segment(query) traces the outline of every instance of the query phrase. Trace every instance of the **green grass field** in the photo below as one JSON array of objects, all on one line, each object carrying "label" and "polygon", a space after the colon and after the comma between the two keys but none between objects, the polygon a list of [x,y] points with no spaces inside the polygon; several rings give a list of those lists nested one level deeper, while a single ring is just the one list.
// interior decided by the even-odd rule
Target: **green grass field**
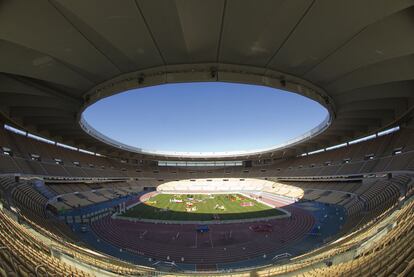
[{"label": "green grass field", "polygon": [[135,218],[167,220],[188,221],[229,220],[266,217],[279,215],[283,215],[284,212],[270,207],[251,199],[238,194],[215,194],[211,195],[201,194],[176,195],[172,194],[158,194],[144,203],[139,204],[125,212],[122,216]]}]

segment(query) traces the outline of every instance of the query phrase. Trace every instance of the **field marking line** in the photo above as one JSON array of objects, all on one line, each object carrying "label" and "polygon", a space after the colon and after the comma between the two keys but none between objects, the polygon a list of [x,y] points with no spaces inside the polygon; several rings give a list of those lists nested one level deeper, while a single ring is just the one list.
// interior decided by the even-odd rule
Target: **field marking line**
[{"label": "field marking line", "polygon": [[213,248],[214,248],[212,237],[211,231],[210,230],[209,235],[212,249]]}]

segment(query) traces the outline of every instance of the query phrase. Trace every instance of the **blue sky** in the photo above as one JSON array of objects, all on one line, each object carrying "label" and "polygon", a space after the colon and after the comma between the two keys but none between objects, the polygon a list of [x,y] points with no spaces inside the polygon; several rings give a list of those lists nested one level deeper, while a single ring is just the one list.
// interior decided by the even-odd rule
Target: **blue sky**
[{"label": "blue sky", "polygon": [[129,145],[149,150],[200,152],[251,150],[270,147],[296,137],[316,126],[326,117],[327,111],[319,104],[302,96],[292,93],[261,86],[215,82],[213,83],[195,83],[169,84],[132,90],[103,99],[89,107],[84,113],[84,117],[94,128],[111,138]]}]

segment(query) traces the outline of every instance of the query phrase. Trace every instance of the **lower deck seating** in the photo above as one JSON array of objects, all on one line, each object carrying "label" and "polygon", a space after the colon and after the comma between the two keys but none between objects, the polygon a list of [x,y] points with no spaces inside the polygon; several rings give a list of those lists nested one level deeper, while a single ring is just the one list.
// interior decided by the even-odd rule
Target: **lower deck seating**
[{"label": "lower deck seating", "polygon": [[30,210],[37,213],[42,215],[45,213],[45,209],[48,199],[42,195],[29,183],[22,183],[13,190],[12,195],[14,201],[20,208]]},{"label": "lower deck seating", "polygon": [[48,185],[48,188],[52,191],[57,194],[57,201],[50,202],[49,204],[54,207],[56,211],[65,210],[83,207],[107,201],[132,194],[135,194],[142,191],[143,187],[139,184],[126,182],[119,182],[117,183],[102,183],[76,184],[69,183],[56,185]]},{"label": "lower deck seating", "polygon": [[[311,277],[350,276],[412,276],[413,269],[414,247],[412,243],[414,236],[414,226],[412,223],[414,219],[414,199],[410,199],[410,201],[399,210],[395,211],[395,220],[392,229],[387,232],[382,238],[361,251],[348,261],[342,262],[327,266],[327,262],[331,262],[335,255],[349,251],[372,235],[372,231],[378,229],[377,223],[361,231],[357,231],[346,238],[333,244],[307,254],[292,261],[291,263],[284,266],[275,266],[256,271],[256,276],[277,276],[289,273],[293,276]],[[298,274],[293,274],[296,270]]]},{"label": "lower deck seating", "polygon": [[52,256],[49,248],[40,241],[34,238],[32,234],[2,211],[0,211],[0,227],[2,231],[0,233],[0,243],[2,247],[0,251],[1,263],[2,271],[8,276],[23,276],[54,275],[66,276],[68,274],[73,274],[70,276],[89,276],[86,273],[74,267],[60,261],[59,259]]},{"label": "lower deck seating", "polygon": [[[33,232],[29,231],[26,227],[20,224],[16,221],[4,211],[0,209],[0,276],[4,273],[8,276],[80,276],[99,276],[98,273],[92,275],[62,261],[58,258],[52,256],[49,246],[35,236]],[[22,215],[22,219],[38,231],[51,239],[54,243],[54,247],[61,252],[73,257],[82,263],[89,264],[95,267],[120,275],[130,275],[139,276],[144,274],[148,269],[137,267],[115,259],[110,259],[104,255],[96,256],[82,249],[78,246],[62,241],[61,237],[38,225],[34,222]]]},{"label": "lower deck seating", "polygon": [[412,202],[402,209],[398,216],[397,225],[379,241],[371,247],[357,256],[353,259],[347,262],[334,265],[330,267],[324,267],[310,271],[299,276],[358,276],[413,276],[407,273],[412,272],[413,268],[409,269],[409,264],[413,261],[414,255],[414,245],[410,242],[414,241],[414,226],[412,223],[414,219],[414,215],[412,211],[414,208],[414,202]]}]

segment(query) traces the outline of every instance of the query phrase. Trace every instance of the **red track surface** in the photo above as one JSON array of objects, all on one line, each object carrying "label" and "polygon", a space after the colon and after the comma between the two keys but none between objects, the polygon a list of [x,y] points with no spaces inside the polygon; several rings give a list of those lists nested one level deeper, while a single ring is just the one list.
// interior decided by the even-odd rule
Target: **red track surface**
[{"label": "red track surface", "polygon": [[159,224],[139,222],[130,222],[120,219],[114,219],[106,217],[94,222],[91,227],[100,238],[117,247],[129,250],[131,252],[161,260],[167,260],[181,262],[182,256],[185,263],[200,264],[216,264],[240,261],[260,256],[283,248],[302,238],[313,227],[314,219],[312,215],[304,210],[291,206],[282,207],[292,214],[291,218],[277,219],[268,221],[273,225],[273,233],[258,233],[249,229],[250,223],[219,224],[209,225],[211,231],[207,233],[199,233],[195,231],[197,225],[187,224]]}]

